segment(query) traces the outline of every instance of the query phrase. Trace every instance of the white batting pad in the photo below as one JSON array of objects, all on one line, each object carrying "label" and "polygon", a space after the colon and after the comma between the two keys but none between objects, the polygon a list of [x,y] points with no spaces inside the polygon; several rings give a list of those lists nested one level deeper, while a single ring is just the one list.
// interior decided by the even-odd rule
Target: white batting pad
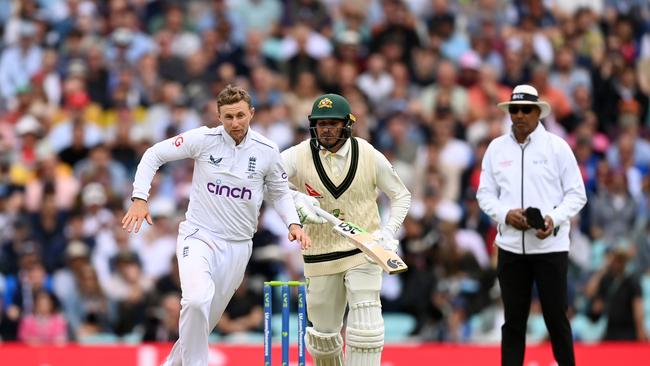
[{"label": "white batting pad", "polygon": [[383,319],[381,313],[381,304],[376,301],[371,301],[351,305],[348,318],[346,333],[346,366],[379,366],[381,362],[381,353],[384,343],[384,328]]},{"label": "white batting pad", "polygon": [[322,333],[317,331],[312,327],[306,327],[305,344],[308,351],[313,359],[315,366],[343,366],[343,358],[342,354],[343,340],[340,333]]}]

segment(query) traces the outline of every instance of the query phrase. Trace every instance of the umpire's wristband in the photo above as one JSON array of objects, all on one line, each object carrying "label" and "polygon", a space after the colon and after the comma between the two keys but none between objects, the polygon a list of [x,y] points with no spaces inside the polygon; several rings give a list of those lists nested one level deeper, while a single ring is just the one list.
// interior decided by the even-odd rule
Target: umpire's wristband
[{"label": "umpire's wristband", "polygon": [[136,197],[131,197],[131,201],[134,202],[136,200],[140,200],[146,202],[147,202],[147,200],[142,198]]},{"label": "umpire's wristband", "polygon": [[288,229],[291,229],[289,228],[293,225],[298,225],[301,229],[305,227],[302,224],[298,223],[292,223],[288,225]]}]

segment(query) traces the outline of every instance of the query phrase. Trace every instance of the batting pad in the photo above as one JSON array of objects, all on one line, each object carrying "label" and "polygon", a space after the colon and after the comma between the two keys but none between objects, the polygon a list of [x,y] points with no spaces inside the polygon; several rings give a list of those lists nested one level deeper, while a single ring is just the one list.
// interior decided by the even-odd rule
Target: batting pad
[{"label": "batting pad", "polygon": [[352,304],[348,315],[348,320],[346,332],[346,366],[379,366],[381,361],[381,353],[384,343],[384,328],[383,319],[381,313],[381,304],[375,301]]},{"label": "batting pad", "polygon": [[322,333],[317,331],[312,327],[306,327],[306,347],[313,359],[315,366],[343,366],[342,354],[343,340],[340,333]]}]

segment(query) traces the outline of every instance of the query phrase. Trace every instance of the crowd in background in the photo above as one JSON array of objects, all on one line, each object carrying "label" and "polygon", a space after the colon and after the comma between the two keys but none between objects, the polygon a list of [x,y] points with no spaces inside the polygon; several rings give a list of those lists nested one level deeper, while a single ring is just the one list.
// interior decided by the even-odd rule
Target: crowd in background
[{"label": "crowd in background", "polygon": [[[320,93],[340,93],[350,101],[355,116],[354,135],[367,139],[388,157],[413,195],[413,205],[400,233],[401,253],[411,270],[396,277],[385,276],[382,296],[384,312],[409,314],[416,322],[410,334],[414,339],[451,342],[499,342],[503,315],[493,260],[495,226],[479,209],[476,198],[482,155],[491,140],[509,130],[510,118],[495,107],[498,102],[508,100],[515,84],[530,83],[553,108],[544,127],[566,139],[574,150],[588,191],[589,203],[572,224],[569,283],[572,326],[577,341],[647,340],[650,327],[650,3],[646,0],[253,0],[172,1],[152,0],[0,0],[0,340],[39,343],[176,340],[181,293],[175,254],[177,228],[187,204],[193,163],[184,160],[163,166],[153,182],[149,204],[155,224],[129,236],[119,223],[130,196],[135,168],[144,151],[154,143],[200,125],[218,126],[216,94],[229,83],[248,89],[256,111],[252,127],[285,148],[308,137],[308,116],[313,101]],[[261,282],[270,279],[300,279],[302,275],[299,245],[286,241],[286,229],[274,211],[263,210],[247,275],[214,333],[223,335],[259,331],[261,324]],[[533,301],[527,339],[538,342],[548,337],[537,301]],[[379,202],[383,218],[389,214],[384,197]]]}]

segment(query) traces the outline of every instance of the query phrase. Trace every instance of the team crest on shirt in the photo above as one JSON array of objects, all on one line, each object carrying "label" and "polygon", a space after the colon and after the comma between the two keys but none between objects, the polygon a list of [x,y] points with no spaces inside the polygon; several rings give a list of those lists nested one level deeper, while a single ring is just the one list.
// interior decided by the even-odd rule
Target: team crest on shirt
[{"label": "team crest on shirt", "polygon": [[309,196],[314,197],[319,199],[323,198],[322,194],[317,191],[312,187],[306,183],[304,183],[306,191]]},{"label": "team crest on shirt", "polygon": [[333,107],[333,103],[331,99],[327,98],[324,98],[319,101],[317,108],[321,109],[322,108],[331,108]]},{"label": "team crest on shirt", "polygon": [[254,174],[256,170],[256,160],[257,160],[255,156],[250,156],[249,158],[247,172],[249,173],[248,178],[250,179],[254,178]]}]

